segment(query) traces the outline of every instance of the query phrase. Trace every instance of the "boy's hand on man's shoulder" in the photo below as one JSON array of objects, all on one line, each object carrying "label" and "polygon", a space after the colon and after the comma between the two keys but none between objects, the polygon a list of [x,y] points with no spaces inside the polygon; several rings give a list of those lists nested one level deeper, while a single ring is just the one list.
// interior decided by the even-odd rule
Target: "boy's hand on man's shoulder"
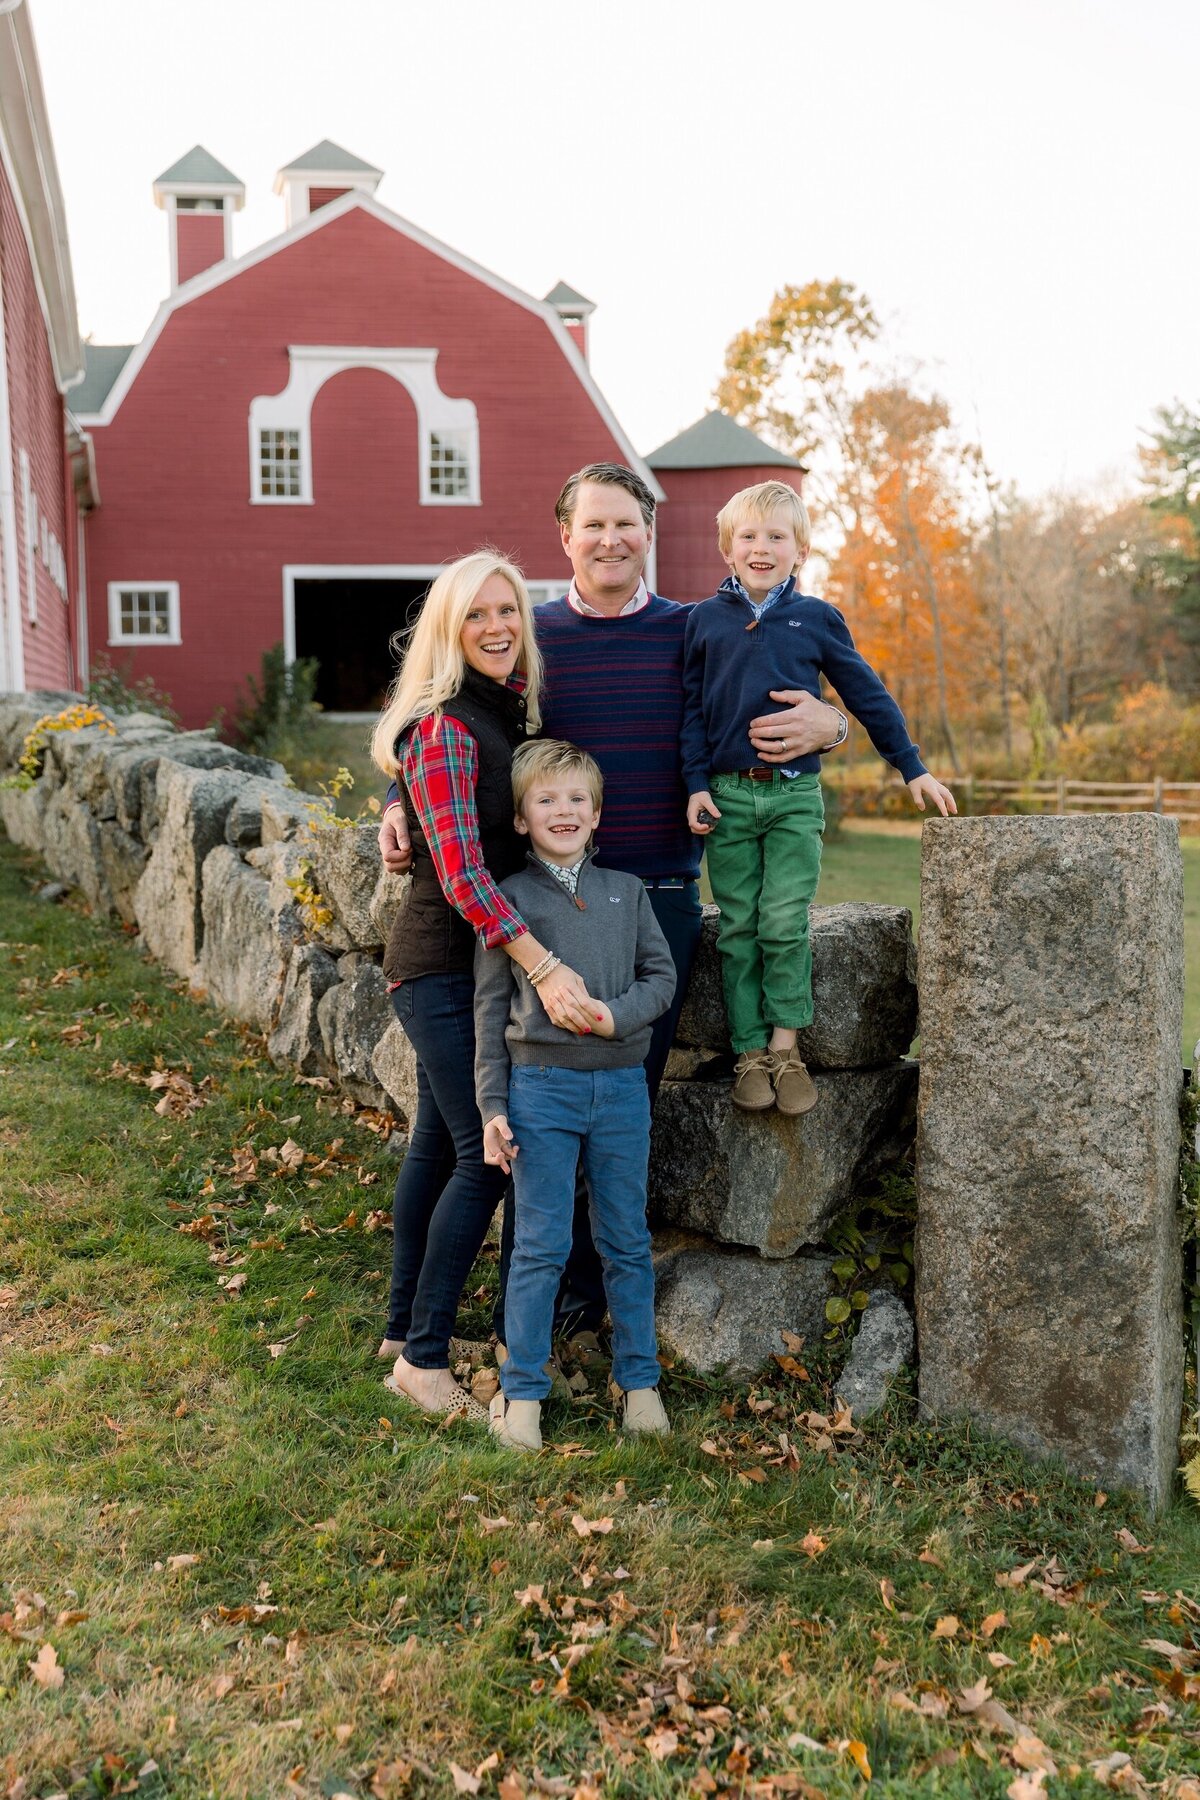
[{"label": "boy's hand on man's shoulder", "polygon": [[943,817],[957,813],[957,806],[951,790],[931,775],[927,773],[913,779],[906,784],[919,810],[924,811],[926,798],[938,809]]},{"label": "boy's hand on man's shoulder", "polygon": [[484,1128],[484,1160],[487,1164],[501,1167],[506,1174],[511,1173],[511,1164],[518,1154],[519,1146],[514,1142],[507,1118],[503,1115],[497,1115],[487,1122]]}]

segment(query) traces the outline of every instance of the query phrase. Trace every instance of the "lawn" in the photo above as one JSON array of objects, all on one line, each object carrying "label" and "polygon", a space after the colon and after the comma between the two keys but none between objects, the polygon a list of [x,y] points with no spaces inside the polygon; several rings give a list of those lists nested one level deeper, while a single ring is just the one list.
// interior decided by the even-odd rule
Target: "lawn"
[{"label": "lawn", "polygon": [[[1098,1792],[1088,1764],[1116,1754],[1168,1796],[1200,1795],[1200,1687],[1187,1641],[1200,1638],[1200,1509],[1181,1499],[1161,1520],[958,1426],[922,1424],[905,1393],[861,1432],[837,1427],[827,1344],[811,1345],[748,1388],[666,1372],[671,1440],[624,1443],[600,1390],[548,1415],[549,1449],[533,1463],[516,1461],[462,1424],[443,1429],[407,1413],[381,1388],[376,1358],[390,1250],[383,1120],[270,1068],[258,1040],[194,1002],[114,926],[33,899],[37,865],[0,844],[0,1356],[0,1546],[0,1791],[9,1796],[337,1797],[710,1794],[852,1796],[865,1786],[886,1795],[1022,1796],[1052,1762],[1051,1792]],[[481,1333],[496,1268],[482,1259],[464,1330]]]}]

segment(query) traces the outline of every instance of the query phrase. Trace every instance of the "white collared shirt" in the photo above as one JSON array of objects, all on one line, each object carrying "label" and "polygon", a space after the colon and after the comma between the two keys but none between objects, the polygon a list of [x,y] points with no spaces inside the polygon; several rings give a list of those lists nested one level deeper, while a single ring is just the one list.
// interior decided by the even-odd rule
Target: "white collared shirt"
[{"label": "white collared shirt", "polygon": [[608,615],[604,614],[584,600],[580,594],[574,578],[566,595],[567,603],[578,613],[588,616],[597,617],[617,616],[622,617],[638,612],[649,603],[649,593],[644,580],[640,580],[634,595],[621,609],[618,615]]}]

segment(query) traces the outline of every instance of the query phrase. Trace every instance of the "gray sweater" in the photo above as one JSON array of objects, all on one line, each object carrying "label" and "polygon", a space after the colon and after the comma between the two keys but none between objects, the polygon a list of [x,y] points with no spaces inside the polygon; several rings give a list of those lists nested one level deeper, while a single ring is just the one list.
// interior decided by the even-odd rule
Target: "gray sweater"
[{"label": "gray sweater", "polygon": [[589,1071],[633,1067],[644,1061],[649,1048],[652,1022],[670,1007],[676,983],[674,963],[641,880],[626,873],[596,866],[590,854],[579,874],[575,897],[531,855],[525,868],[499,884],[534,936],[580,975],[590,994],[610,1007],[615,1029],[613,1038],[574,1034],[552,1024],[527,976],[503,950],[477,947],[475,963],[476,1097],[484,1123],[507,1110],[510,1067],[513,1063]]}]

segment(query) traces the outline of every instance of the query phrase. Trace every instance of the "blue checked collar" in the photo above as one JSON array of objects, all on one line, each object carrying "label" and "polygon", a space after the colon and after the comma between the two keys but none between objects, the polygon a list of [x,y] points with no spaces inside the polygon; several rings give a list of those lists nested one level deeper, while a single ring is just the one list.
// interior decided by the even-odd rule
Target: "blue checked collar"
[{"label": "blue checked collar", "polygon": [[793,574],[771,588],[762,602],[753,600],[739,579],[731,573],[721,584],[719,591],[729,593],[743,600],[751,609],[757,621],[778,600],[794,590],[795,578]]}]

